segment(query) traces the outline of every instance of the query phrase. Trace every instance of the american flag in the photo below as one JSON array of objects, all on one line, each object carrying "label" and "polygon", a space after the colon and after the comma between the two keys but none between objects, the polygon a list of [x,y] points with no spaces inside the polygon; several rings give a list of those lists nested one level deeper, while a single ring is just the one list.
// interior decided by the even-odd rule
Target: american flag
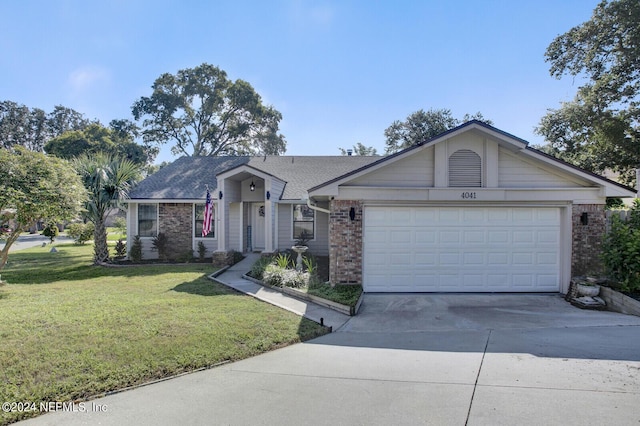
[{"label": "american flag", "polygon": [[203,223],[202,232],[202,236],[204,237],[211,232],[211,225],[213,212],[213,208],[211,196],[209,190],[207,189],[205,206]]}]

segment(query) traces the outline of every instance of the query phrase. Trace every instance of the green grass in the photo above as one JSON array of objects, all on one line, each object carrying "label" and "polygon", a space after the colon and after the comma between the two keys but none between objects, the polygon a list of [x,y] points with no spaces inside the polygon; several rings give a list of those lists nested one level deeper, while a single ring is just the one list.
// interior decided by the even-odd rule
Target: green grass
[{"label": "green grass", "polygon": [[308,288],[303,290],[309,294],[339,303],[345,305],[353,307],[357,304],[359,298],[362,293],[362,286],[358,285],[336,285],[333,287],[325,283],[319,284],[311,284]]},{"label": "green grass", "polygon": [[[319,325],[267,304],[237,293],[205,278],[213,269],[210,265],[194,264],[172,266],[162,265],[110,268],[91,266],[93,245],[78,246],[57,244],[58,253],[48,253],[49,247],[31,249],[12,253],[1,277],[10,284],[0,287],[0,402],[27,401],[39,402],[81,400],[110,391],[230,360],[238,360],[325,333]],[[31,414],[0,412],[0,424],[5,424],[27,417]]]}]

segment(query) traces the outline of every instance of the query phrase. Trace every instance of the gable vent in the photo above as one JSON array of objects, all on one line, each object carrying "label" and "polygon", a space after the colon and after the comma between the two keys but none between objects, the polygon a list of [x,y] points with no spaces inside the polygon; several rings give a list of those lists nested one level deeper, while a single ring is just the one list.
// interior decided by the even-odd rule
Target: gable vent
[{"label": "gable vent", "polygon": [[480,156],[472,150],[462,149],[453,153],[449,158],[449,187],[482,187],[482,162]]}]

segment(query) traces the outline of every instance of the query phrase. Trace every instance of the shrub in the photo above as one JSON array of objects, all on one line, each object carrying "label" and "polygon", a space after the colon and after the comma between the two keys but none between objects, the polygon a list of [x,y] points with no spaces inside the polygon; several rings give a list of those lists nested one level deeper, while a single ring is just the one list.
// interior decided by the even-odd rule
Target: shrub
[{"label": "shrub", "polygon": [[252,266],[250,273],[251,276],[259,280],[263,280],[263,275],[265,270],[267,266],[273,262],[273,258],[269,256],[263,256],[258,259]]},{"label": "shrub", "polygon": [[49,222],[45,227],[42,232],[42,235],[49,237],[50,241],[50,243],[53,243],[55,239],[58,235],[59,234],[59,230],[56,223],[52,222]]},{"label": "shrub", "polygon": [[227,254],[227,264],[229,265],[233,265],[241,261],[244,257],[240,252],[234,250],[230,250]]},{"label": "shrub", "polygon": [[306,272],[300,272],[293,269],[282,268],[276,264],[269,264],[265,269],[263,275],[263,281],[269,285],[280,287],[286,287],[299,288],[308,286],[309,282],[309,274]]},{"label": "shrub", "polygon": [[192,261],[194,257],[193,250],[188,250],[180,254],[176,259],[176,261],[179,262],[188,263]]},{"label": "shrub", "polygon": [[198,244],[198,256],[200,261],[204,261],[206,255],[207,249],[203,241],[199,241]]},{"label": "shrub", "polygon": [[168,256],[168,251],[169,245],[168,238],[165,233],[160,232],[153,238],[152,245],[153,245],[152,250],[158,251],[158,255],[161,260],[167,260]]},{"label": "shrub", "polygon": [[134,237],[129,255],[132,261],[136,262],[140,262],[141,261],[143,257],[142,248],[142,243],[139,235],[134,236]]},{"label": "shrub", "polygon": [[117,259],[121,259],[125,257],[126,255],[126,245],[122,239],[119,239],[116,243],[115,247],[116,257]]},{"label": "shrub", "polygon": [[75,244],[84,244],[85,242],[93,239],[94,229],[94,224],[90,222],[86,224],[78,223],[74,223],[70,224],[67,228],[67,235],[74,239]]},{"label": "shrub", "polygon": [[287,268],[291,262],[289,255],[283,253],[279,253],[275,259],[275,264],[279,267],[283,269]]},{"label": "shrub", "polygon": [[315,261],[313,257],[311,256],[304,256],[302,260],[305,269],[311,276],[315,276],[317,271],[317,266]]},{"label": "shrub", "polygon": [[602,260],[611,278],[619,283],[623,291],[635,291],[640,290],[640,200],[636,199],[630,212],[630,216],[627,222],[622,221],[619,217],[613,215],[611,229],[604,239],[602,250]]}]

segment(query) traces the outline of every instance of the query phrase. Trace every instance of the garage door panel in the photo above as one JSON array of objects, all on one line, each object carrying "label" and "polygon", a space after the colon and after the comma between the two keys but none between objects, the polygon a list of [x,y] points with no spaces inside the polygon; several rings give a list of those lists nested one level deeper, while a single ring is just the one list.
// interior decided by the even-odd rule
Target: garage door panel
[{"label": "garage door panel", "polygon": [[487,238],[489,243],[506,243],[510,242],[510,233],[506,231],[497,230],[493,230],[489,229],[487,232]]},{"label": "garage door panel", "polygon": [[512,207],[508,208],[440,207],[366,207],[364,218],[364,291],[394,292],[399,291],[429,292],[536,291],[559,291],[559,259],[560,209],[553,208]]},{"label": "garage door panel", "polygon": [[456,244],[460,243],[461,239],[460,232],[459,230],[441,230],[438,234],[439,238],[438,239],[441,244],[455,243]]}]

